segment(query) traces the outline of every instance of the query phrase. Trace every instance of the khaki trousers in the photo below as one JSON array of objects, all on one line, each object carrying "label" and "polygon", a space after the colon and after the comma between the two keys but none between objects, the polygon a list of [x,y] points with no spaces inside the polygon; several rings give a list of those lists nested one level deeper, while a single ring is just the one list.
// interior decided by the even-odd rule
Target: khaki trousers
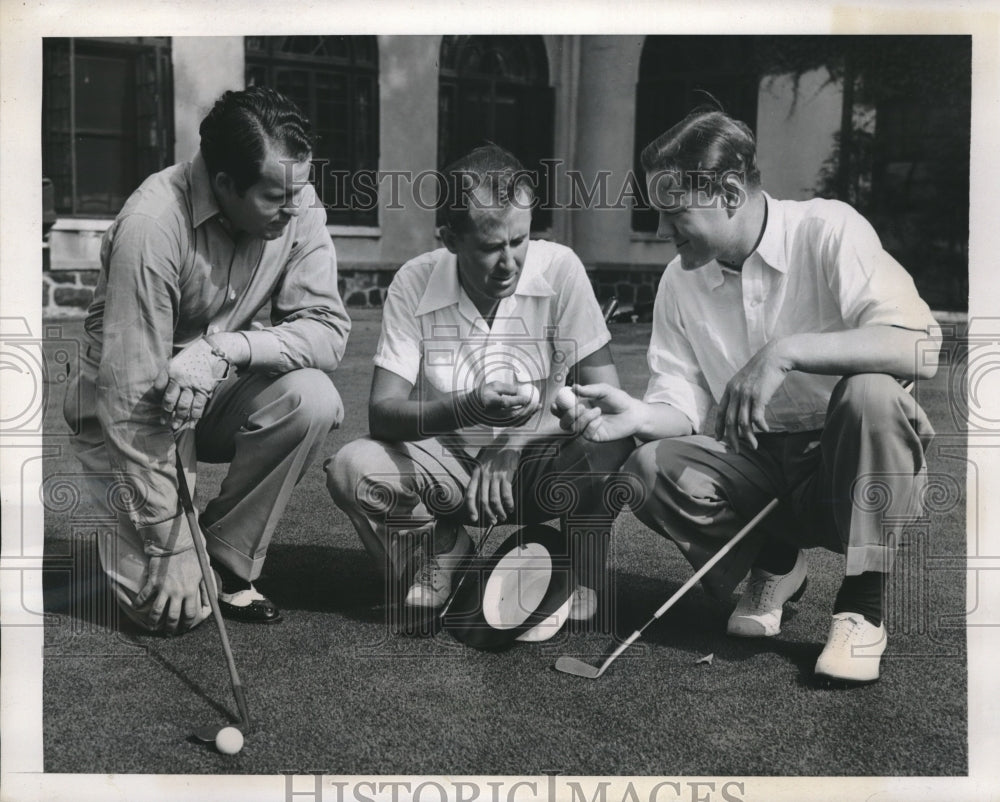
[{"label": "khaki trousers", "polygon": [[[328,374],[312,369],[301,369],[277,376],[249,373],[235,376],[218,387],[197,426],[178,434],[177,445],[192,494],[194,490],[198,461],[230,464],[218,496],[210,501],[200,519],[210,558],[250,582],[260,575],[270,540],[294,487],[312,463],[330,430],[339,425],[343,417],[342,401]],[[115,515],[107,501],[109,485],[115,480],[99,423],[93,414],[82,418],[73,444],[91,484],[90,493],[117,525],[98,531],[98,545],[103,568],[122,610],[140,626],[149,627],[144,611],[136,609],[133,600],[146,582],[148,559],[137,531],[125,514]],[[93,385],[84,379],[78,382],[82,409],[94,410]],[[188,528],[179,506],[176,527]],[[206,606],[200,620],[211,613]]]}]

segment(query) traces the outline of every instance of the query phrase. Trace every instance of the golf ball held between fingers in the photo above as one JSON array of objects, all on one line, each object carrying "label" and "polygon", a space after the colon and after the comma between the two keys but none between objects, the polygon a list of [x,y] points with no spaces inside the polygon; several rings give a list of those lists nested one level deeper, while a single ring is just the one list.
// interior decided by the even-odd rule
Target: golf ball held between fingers
[{"label": "golf ball held between fingers", "polygon": [[235,727],[229,726],[220,730],[215,739],[215,744],[218,751],[223,754],[232,755],[239,753],[244,744],[244,738],[242,732]]},{"label": "golf ball held between fingers", "polygon": [[557,392],[555,399],[556,406],[561,412],[565,412],[574,407],[577,402],[577,397],[571,387],[565,386]]},{"label": "golf ball held between fingers", "polygon": [[519,383],[519,394],[528,394],[530,397],[524,406],[527,407],[531,407],[537,405],[540,400],[540,393],[538,387],[534,384],[530,382]]}]

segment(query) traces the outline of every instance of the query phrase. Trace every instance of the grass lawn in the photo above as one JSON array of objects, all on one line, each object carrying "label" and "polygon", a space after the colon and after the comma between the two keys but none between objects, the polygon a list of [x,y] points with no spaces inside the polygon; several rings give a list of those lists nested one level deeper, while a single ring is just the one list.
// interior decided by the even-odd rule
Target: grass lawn
[{"label": "grass lawn", "polygon": [[[553,769],[567,775],[964,775],[968,762],[964,570],[940,558],[966,555],[964,441],[952,416],[947,369],[915,390],[940,435],[928,456],[938,492],[927,518],[909,528],[890,590],[890,640],[881,683],[848,692],[813,688],[810,672],[827,634],[831,604],[842,573],[843,557],[816,549],[809,552],[811,585],[779,637],[759,642],[726,638],[725,623],[734,601],[719,604],[696,587],[596,682],[560,674],[551,665],[564,652],[595,659],[608,643],[607,635],[566,629],[550,641],[491,655],[464,648],[446,634],[420,639],[387,633],[381,581],[346,517],[329,500],[318,463],[297,489],[275,536],[260,586],[284,610],[285,622],[272,628],[230,623],[229,632],[256,726],[239,756],[223,756],[189,738],[196,726],[225,721],[234,706],[217,633],[211,621],[180,638],[162,638],[115,627],[86,522],[71,503],[50,503],[45,518],[47,623],[44,656],[44,763],[46,772],[182,774],[316,772],[331,774],[537,774]],[[624,637],[644,621],[692,572],[676,548],[625,513],[616,525],[613,559],[618,633]],[[348,411],[344,426],[327,438],[328,454],[366,432],[366,406],[380,316],[368,310],[353,313],[354,331],[336,381]],[[614,324],[614,353],[627,390],[641,394],[647,376],[644,356],[650,326]],[[60,413],[64,383],[53,383],[47,405],[47,482],[78,472]],[[202,507],[221,480],[222,468],[204,464],[197,497]],[[56,322],[65,341],[79,337],[81,322]]]}]

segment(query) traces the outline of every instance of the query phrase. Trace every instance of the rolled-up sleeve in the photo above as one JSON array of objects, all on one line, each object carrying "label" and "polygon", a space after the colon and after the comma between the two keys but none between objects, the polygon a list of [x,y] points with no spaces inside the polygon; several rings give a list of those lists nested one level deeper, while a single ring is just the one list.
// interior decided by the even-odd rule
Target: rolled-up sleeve
[{"label": "rolled-up sleeve", "polygon": [[271,317],[272,326],[261,330],[243,332],[251,346],[251,370],[279,374],[302,368],[316,368],[330,373],[338,366],[343,356],[351,325],[338,289],[337,262],[334,245],[326,227],[326,214],[323,208],[312,203],[295,221],[294,243],[290,252],[279,283],[272,296]]},{"label": "rolled-up sleeve", "polygon": [[698,365],[696,356],[682,327],[674,293],[670,290],[667,273],[660,282],[654,305],[652,332],[647,357],[650,375],[643,401],[647,403],[663,403],[677,408],[689,419],[695,432],[699,432],[712,405],[712,397],[705,378]]},{"label": "rolled-up sleeve", "polygon": [[154,555],[183,550],[191,545],[190,534],[180,517],[177,498],[173,435],[168,424],[161,422],[163,386],[157,386],[157,379],[164,373],[172,354],[175,316],[179,301],[178,265],[180,261],[178,240],[157,221],[136,213],[119,219],[107,233],[102,248],[102,263],[108,274],[103,322],[103,343],[97,385],[97,412],[113,469],[126,484],[116,495],[117,503],[123,507],[145,543],[147,553]]}]

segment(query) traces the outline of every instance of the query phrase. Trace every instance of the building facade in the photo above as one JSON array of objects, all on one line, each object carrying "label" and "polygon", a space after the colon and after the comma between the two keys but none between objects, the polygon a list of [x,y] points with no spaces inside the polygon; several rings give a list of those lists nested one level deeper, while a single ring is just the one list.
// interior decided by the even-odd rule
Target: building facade
[{"label": "building facade", "polygon": [[[803,199],[824,191],[848,125],[855,141],[874,141],[876,157],[854,179],[854,189],[879,188],[891,222],[914,213],[885,187],[904,187],[910,205],[933,203],[937,185],[928,161],[947,160],[961,172],[962,154],[915,148],[934,121],[912,116],[918,100],[893,107],[855,95],[865,83],[831,57],[830,66],[800,58],[786,67],[773,57],[794,38],[540,35],[536,36],[340,36],[51,39],[44,42],[43,165],[50,205],[43,301],[47,314],[79,314],[87,305],[96,274],[100,237],[125,199],[147,174],[197,153],[199,122],[221,92],[253,84],[270,85],[296,99],[319,133],[314,174],[337,248],[344,299],[352,306],[378,306],[395,269],[412,256],[436,247],[436,169],[474,145],[490,139],[512,150],[537,174],[541,207],[534,216],[534,236],[554,239],[575,249],[587,267],[600,298],[616,295],[624,305],[648,306],[673,246],[655,238],[655,216],[643,210],[639,148],[710,95],[757,130],[763,187],[777,197]],[[961,218],[941,250],[954,256],[943,281],[939,263],[913,268],[921,288],[938,307],[964,308],[968,212],[963,242]],[[945,37],[952,58],[962,58],[964,37]],[[964,113],[960,101],[949,119],[935,121],[947,132]],[[893,250],[892,226],[879,231]],[[967,135],[964,190],[967,204]]]}]

